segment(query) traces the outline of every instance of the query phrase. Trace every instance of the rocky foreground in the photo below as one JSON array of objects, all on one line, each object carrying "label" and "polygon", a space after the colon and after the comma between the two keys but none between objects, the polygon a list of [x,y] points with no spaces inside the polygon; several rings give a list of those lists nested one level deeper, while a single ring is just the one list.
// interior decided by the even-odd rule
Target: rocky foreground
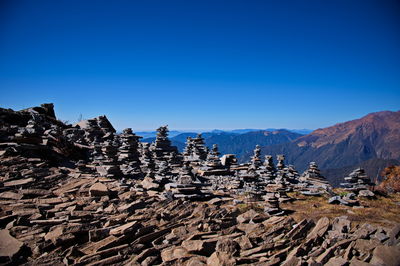
[{"label": "rocky foreground", "polygon": [[[371,193],[361,171],[349,176],[346,193],[332,190],[312,163],[302,181],[295,172],[283,165],[283,156],[278,159],[277,170],[269,156],[263,165],[257,148],[250,165],[238,165],[232,160],[232,168],[222,164],[216,148],[210,151],[201,151],[201,138],[190,139],[183,159],[168,145],[167,135],[162,133],[155,144],[142,146],[140,153],[137,142],[138,137],[128,130],[117,137],[106,120],[93,121],[76,126],[69,126],[57,121],[51,104],[38,107],[16,112],[5,109],[0,109],[0,263],[32,265],[325,265],[400,265],[400,230],[398,206],[398,202],[391,203],[383,224],[380,217],[371,217],[368,204],[363,198],[367,198],[384,212],[384,199]],[[330,210],[324,215],[315,216],[322,210]],[[122,144],[114,143],[121,137]],[[336,208],[342,212],[334,211],[328,208]]]},{"label": "rocky foreground", "polygon": [[329,219],[325,217],[315,221],[306,219],[295,221],[290,215],[278,217],[264,214],[250,204],[239,204],[231,197],[217,197],[207,202],[194,202],[179,200],[164,200],[130,191],[128,186],[122,186],[119,181],[103,178],[77,176],[73,169],[63,168],[47,168],[45,164],[19,157],[2,159],[2,170],[15,171],[21,168],[22,179],[5,182],[0,195],[2,214],[0,220],[1,261],[33,265],[107,265],[111,264],[122,265],[238,265],[242,264],[263,265],[355,265],[398,265],[400,261],[400,224],[387,228],[365,224],[353,224],[344,216]]}]

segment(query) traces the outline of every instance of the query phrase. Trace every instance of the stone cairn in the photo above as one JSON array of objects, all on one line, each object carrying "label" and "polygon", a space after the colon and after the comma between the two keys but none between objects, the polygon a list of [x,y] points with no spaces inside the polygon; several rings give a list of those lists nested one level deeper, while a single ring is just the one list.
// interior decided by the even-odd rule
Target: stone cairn
[{"label": "stone cairn", "polygon": [[138,149],[138,142],[141,137],[138,136],[133,133],[131,127],[123,130],[122,134],[120,134],[121,144],[119,148],[118,161],[120,165],[121,170],[124,175],[129,176],[137,177],[141,175],[141,170],[140,166],[141,164],[140,159],[140,155]]},{"label": "stone cairn", "polygon": [[314,162],[310,162],[309,167],[300,177],[299,179],[300,183],[297,186],[300,190],[303,195],[312,196],[317,196],[321,195],[326,192],[330,193],[331,189],[331,187],[329,183],[324,176],[322,176],[318,167],[316,163]]},{"label": "stone cairn", "polygon": [[252,158],[251,159],[251,164],[250,166],[251,168],[256,170],[260,168],[261,165],[262,167],[261,153],[261,149],[259,145],[256,145],[255,149],[254,149]]},{"label": "stone cairn", "polygon": [[102,157],[98,160],[99,164],[100,165],[95,167],[100,176],[110,178],[121,177],[122,174],[118,165],[118,158],[117,156],[118,150],[117,146],[113,145],[113,141],[107,141],[101,144]]},{"label": "stone cairn", "polygon": [[154,157],[157,167],[160,162],[165,160],[169,157],[171,152],[175,152],[176,153],[178,152],[177,147],[173,146],[171,146],[171,142],[168,137],[168,126],[162,126],[157,129],[157,133],[155,142],[151,144],[150,149],[154,154]]},{"label": "stone cairn", "polygon": [[226,190],[230,185],[231,180],[232,172],[230,171],[223,165],[219,156],[220,155],[217,144],[214,144],[212,148],[209,152],[205,162],[203,164],[197,171],[200,176],[205,179],[206,182],[212,185],[213,190]]},{"label": "stone cairn", "polygon": [[185,145],[185,147],[182,154],[184,159],[184,161],[191,161],[191,156],[193,152],[194,148],[193,148],[194,146],[191,137],[187,137]]},{"label": "stone cairn", "polygon": [[279,200],[277,197],[275,192],[269,192],[264,196],[265,202],[266,200],[267,205],[264,209],[264,212],[269,215],[274,216],[280,216],[284,214],[285,213],[280,207]]},{"label": "stone cairn", "polygon": [[140,183],[142,187],[146,190],[149,195],[154,195],[158,194],[155,192],[160,192],[164,190],[165,183],[166,184],[172,182],[173,176],[173,175],[169,166],[167,162],[165,161],[161,161],[159,167],[156,173],[151,169],[149,169],[145,177],[141,183]]},{"label": "stone cairn", "polygon": [[263,178],[265,180],[268,182],[274,180],[276,176],[277,171],[274,164],[273,159],[271,155],[265,155],[264,167]]},{"label": "stone cairn", "polygon": [[260,145],[256,145],[251,160],[251,162],[247,170],[242,170],[238,173],[243,181],[243,188],[245,193],[249,200],[254,201],[260,200],[263,194],[265,194],[265,187],[266,183],[262,181],[265,181],[261,177],[262,170],[260,168],[263,164],[260,157],[261,153]]},{"label": "stone cairn", "polygon": [[184,160],[196,163],[200,163],[207,159],[208,153],[208,149],[205,145],[204,139],[202,136],[202,134],[198,134],[195,138],[188,137],[186,143],[185,149],[183,154],[184,156]]},{"label": "stone cairn", "polygon": [[191,167],[189,162],[185,162],[179,174],[174,183],[169,183],[165,185],[165,194],[170,195],[169,197],[176,199],[181,199],[190,200],[210,198],[212,195],[204,189],[205,185],[197,179],[193,172],[193,168]]},{"label": "stone cairn", "polygon": [[330,184],[329,183],[326,179],[326,178],[322,176],[319,169],[317,164],[314,162],[310,162],[309,167],[302,175],[301,178],[302,181],[307,183],[313,186],[320,187],[326,186]]},{"label": "stone cairn", "polygon": [[213,144],[213,146],[211,150],[209,152],[206,159],[206,166],[210,167],[212,169],[216,169],[221,167],[222,165],[219,156],[220,154],[218,150],[218,146],[217,144]]},{"label": "stone cairn", "polygon": [[276,176],[274,180],[274,183],[280,186],[283,184],[286,185],[290,185],[288,171],[288,169],[285,164],[284,159],[285,161],[285,156],[283,155],[277,155],[277,162],[278,160],[277,167],[277,172]]},{"label": "stone cairn", "polygon": [[82,145],[82,147],[84,146],[88,146],[89,144],[85,136],[86,131],[76,127],[72,128],[68,128],[63,131],[63,134],[69,142],[72,142],[76,144]]},{"label": "stone cairn", "polygon": [[299,178],[300,176],[298,172],[293,165],[288,165],[286,169],[287,169],[287,175],[290,183],[294,183],[295,184],[299,182]]},{"label": "stone cairn", "polygon": [[148,173],[146,172],[150,171],[154,172],[156,166],[154,161],[153,154],[150,149],[150,144],[148,143],[141,143],[141,155],[140,159],[141,163],[141,169],[143,173]]},{"label": "stone cairn", "polygon": [[349,174],[349,176],[344,178],[345,182],[340,184],[346,189],[344,190],[350,191],[354,193],[359,194],[361,193],[362,196],[374,196],[373,192],[369,191],[369,188],[375,184],[370,180],[366,174],[364,169],[360,168],[357,168]]}]

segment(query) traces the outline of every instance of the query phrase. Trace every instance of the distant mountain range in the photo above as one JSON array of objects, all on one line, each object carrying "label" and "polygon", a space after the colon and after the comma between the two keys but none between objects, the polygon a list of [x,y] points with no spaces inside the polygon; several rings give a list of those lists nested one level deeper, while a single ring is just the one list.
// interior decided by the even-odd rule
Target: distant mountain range
[{"label": "distant mountain range", "polygon": [[[314,130],[306,129],[283,129],[269,128],[267,129],[241,129],[227,130],[223,130],[215,129],[210,131],[208,130],[191,130],[185,131],[183,130],[179,131],[175,130],[171,130],[169,133],[169,137],[172,138],[178,135],[188,133],[192,134],[193,133],[204,133],[202,134],[211,133],[225,133],[242,134],[257,131],[275,131],[284,130],[304,135],[310,133]],[[151,138],[155,138],[156,134],[156,131],[137,131],[136,134],[143,137],[144,139]]]},{"label": "distant mountain range", "polygon": [[369,114],[359,119],[337,124],[333,126],[316,130],[291,142],[276,145],[264,146],[262,149],[263,154],[269,154],[274,155],[281,154],[285,154],[287,163],[293,164],[301,171],[305,170],[310,161],[315,161],[323,171],[328,179],[334,184],[338,184],[341,179],[353,169],[360,166],[365,168],[367,173],[371,177],[376,177],[385,166],[392,165],[400,162],[400,112],[383,111]]},{"label": "distant mountain range", "polygon": [[[286,143],[294,140],[303,135],[286,130],[264,131],[263,130],[253,131],[243,131],[246,133],[237,133],[213,130],[215,131],[202,133],[206,145],[211,148],[213,144],[218,144],[219,150],[222,154],[235,154],[240,161],[245,161],[249,159],[245,157],[248,153],[253,151],[256,145],[264,146],[285,143]],[[182,152],[184,148],[187,137],[194,137],[199,133],[191,132],[185,132],[170,138],[172,145],[177,146],[179,151]],[[154,142],[155,136],[150,138],[145,138],[140,141],[144,142]],[[239,132],[243,132],[240,129]]]}]

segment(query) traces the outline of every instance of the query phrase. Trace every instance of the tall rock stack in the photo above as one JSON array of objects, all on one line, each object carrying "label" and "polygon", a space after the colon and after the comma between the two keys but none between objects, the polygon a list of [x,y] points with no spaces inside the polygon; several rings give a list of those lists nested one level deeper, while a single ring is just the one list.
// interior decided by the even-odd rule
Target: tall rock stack
[{"label": "tall rock stack", "polygon": [[161,161],[167,161],[167,159],[171,152],[178,152],[177,148],[175,146],[171,146],[171,142],[168,137],[168,126],[162,126],[157,129],[157,133],[155,142],[151,145],[150,149],[154,152],[156,164],[157,164]]},{"label": "tall rock stack", "polygon": [[286,167],[284,160],[285,160],[285,156],[283,155],[278,155],[277,158],[278,163],[277,164],[277,171],[275,179],[274,180],[277,185],[284,183],[285,185],[289,185],[290,184],[289,171],[288,167]]},{"label": "tall rock stack", "polygon": [[101,147],[102,153],[103,158],[101,159],[99,163],[100,165],[95,167],[100,176],[111,178],[121,177],[122,174],[118,165],[117,156],[118,149],[111,141],[107,141],[103,143]]},{"label": "tall rock stack", "polygon": [[140,163],[140,158],[139,160],[140,155],[138,149],[138,142],[141,137],[134,134],[131,128],[126,128],[128,129],[124,129],[120,137],[122,143],[119,149],[118,162],[119,160],[121,170],[124,175],[136,177],[140,176],[141,172]]},{"label": "tall rock stack", "polygon": [[206,160],[203,166],[199,168],[197,168],[197,172],[200,176],[204,177],[208,177],[208,181],[213,184],[216,183],[220,183],[216,180],[218,179],[222,176],[232,175],[232,172],[228,170],[225,166],[223,166],[219,157],[220,153],[219,153],[217,144],[214,144],[211,150],[210,150]]},{"label": "tall rock stack", "polygon": [[264,170],[262,174],[262,178],[267,182],[275,179],[277,171],[273,162],[273,159],[271,155],[265,155]]},{"label": "tall rock stack", "polygon": [[208,149],[205,145],[204,139],[200,133],[194,138],[188,137],[186,142],[186,146],[184,152],[184,160],[187,161],[198,163],[200,163],[206,160],[208,153]]},{"label": "tall rock stack", "polygon": [[150,144],[148,143],[141,143],[141,155],[140,159],[141,163],[141,168],[143,173],[147,173],[149,170],[153,172],[155,171],[155,165],[153,152],[150,149]]},{"label": "tall rock stack", "polygon": [[206,159],[206,166],[210,169],[220,169],[222,166],[219,156],[220,154],[218,150],[218,146],[217,144],[213,144],[213,146],[211,150],[209,152]]},{"label": "tall rock stack", "polygon": [[346,182],[340,184],[346,189],[344,190],[346,190],[358,193],[363,190],[369,190],[370,187],[374,185],[371,181],[366,174],[364,169],[360,168],[357,168],[349,174],[349,176],[344,178]]},{"label": "tall rock stack", "polygon": [[266,181],[262,178],[263,171],[264,170],[260,169],[263,163],[260,157],[261,155],[261,150],[259,145],[256,145],[251,161],[251,164],[244,175],[242,170],[239,174],[243,180],[243,189],[246,195],[249,200],[256,201],[260,200],[262,196],[265,192]]},{"label": "tall rock stack", "polygon": [[184,160],[185,161],[189,161],[192,159],[190,158],[193,152],[193,149],[194,145],[191,137],[187,137],[185,145],[185,147],[182,154],[183,154]]},{"label": "tall rock stack", "polygon": [[208,154],[208,149],[205,145],[205,143],[204,138],[203,138],[201,133],[200,133],[194,138],[192,138],[192,140],[194,148],[194,157],[201,161],[206,159]]},{"label": "tall rock stack", "polygon": [[256,146],[254,150],[253,155],[251,159],[251,166],[249,166],[253,169],[259,169],[262,164],[263,164],[261,158],[261,149],[259,145],[256,145]]}]

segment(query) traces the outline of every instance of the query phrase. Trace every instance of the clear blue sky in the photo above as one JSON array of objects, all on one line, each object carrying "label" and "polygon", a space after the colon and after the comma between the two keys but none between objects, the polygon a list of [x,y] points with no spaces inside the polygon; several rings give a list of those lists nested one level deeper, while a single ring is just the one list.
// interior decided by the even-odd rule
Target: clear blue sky
[{"label": "clear blue sky", "polygon": [[370,112],[400,109],[400,2],[380,0],[312,1],[185,1],[86,1],[70,0],[44,1],[2,0],[0,6],[0,107],[18,109],[54,101],[58,118],[75,122],[81,113],[85,118],[106,114],[117,129],[131,127],[135,130],[153,129],[163,124],[169,124],[172,129],[294,128],[317,128],[360,117]]}]

